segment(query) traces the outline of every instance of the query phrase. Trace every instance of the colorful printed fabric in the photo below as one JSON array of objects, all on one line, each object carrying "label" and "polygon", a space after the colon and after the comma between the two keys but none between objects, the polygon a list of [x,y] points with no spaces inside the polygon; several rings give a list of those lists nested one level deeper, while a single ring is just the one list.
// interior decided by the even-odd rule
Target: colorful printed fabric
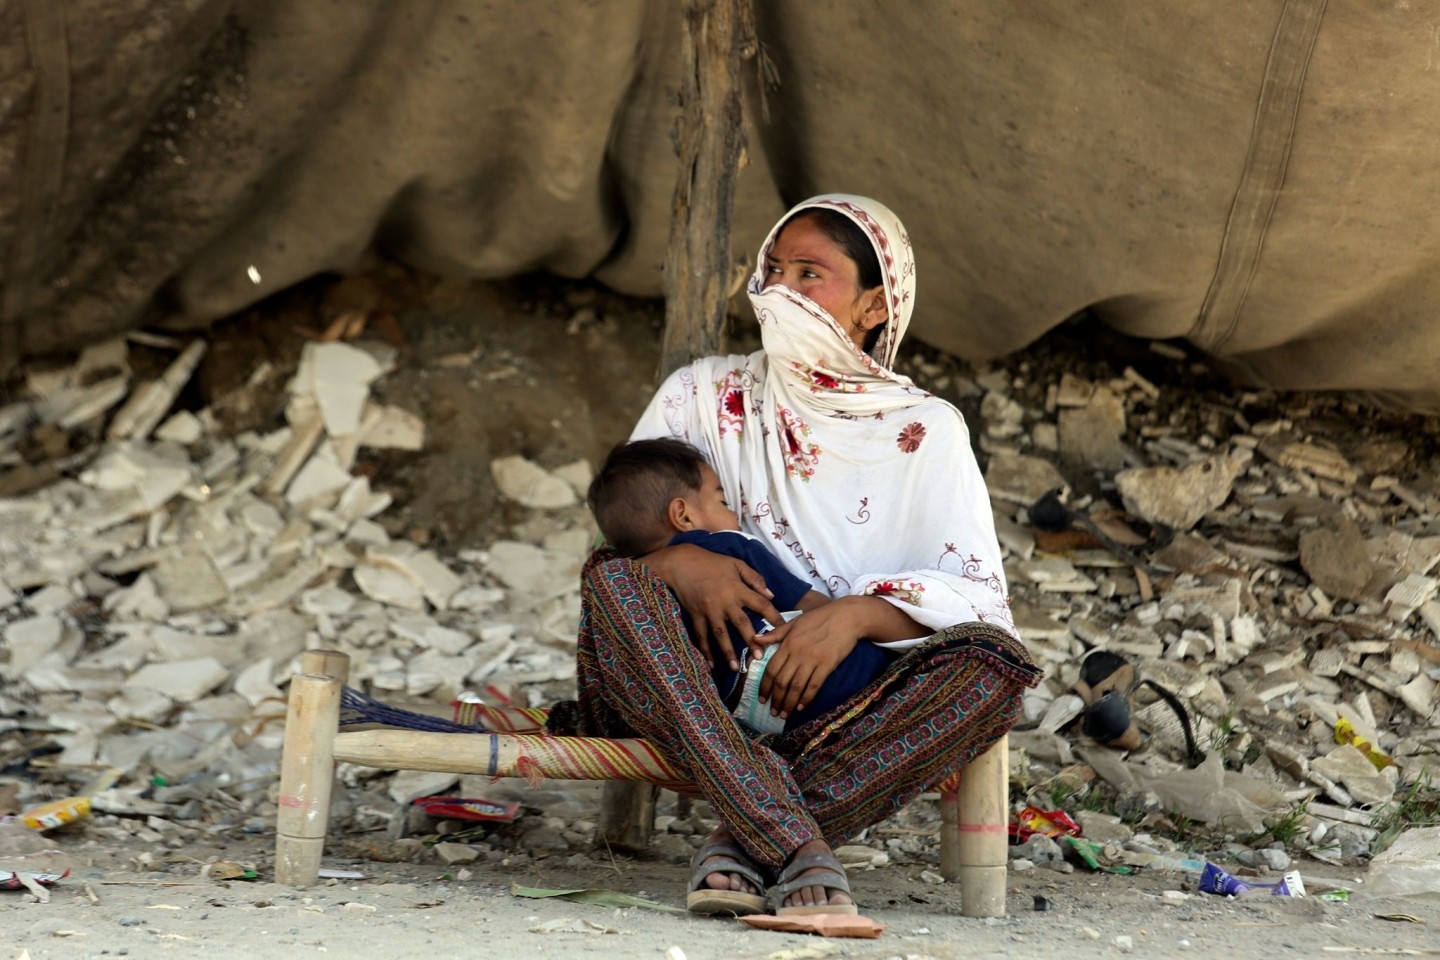
[{"label": "colorful printed fabric", "polygon": [[[763,243],[748,290],[759,324],[764,349],[748,356],[706,357],[673,373],[664,383],[632,432],[632,440],[671,436],[690,441],[705,454],[739,513],[742,530],[769,542],[791,570],[828,596],[871,595],[886,599],[930,631],[979,620],[1015,632],[988,493],[974,457],[965,420],[953,405],[924,391],[891,368],[914,306],[915,268],[908,237],[896,216],[876,201],[845,195],[828,195],[805,201],[788,214],[813,207],[835,211],[853,220],[871,240],[880,263],[889,317],[872,357],[858,349],[838,323],[814,301],[779,284],[765,287],[767,256],[781,225]],[[886,645],[900,650],[923,642],[918,637]]]},{"label": "colorful printed fabric", "polygon": [[646,738],[690,777],[740,843],[760,864],[777,869],[801,844],[820,837],[835,846],[895,812],[920,792],[939,783],[1005,734],[1017,720],[1022,690],[1038,681],[1039,672],[1023,648],[1007,631],[976,622],[949,628],[909,651],[864,690],[826,716],[781,735],[746,734],[724,707],[701,657],[686,638],[677,601],[645,565],[598,552],[582,574],[582,611],[577,657],[579,701],[552,710],[549,727],[556,734]]}]

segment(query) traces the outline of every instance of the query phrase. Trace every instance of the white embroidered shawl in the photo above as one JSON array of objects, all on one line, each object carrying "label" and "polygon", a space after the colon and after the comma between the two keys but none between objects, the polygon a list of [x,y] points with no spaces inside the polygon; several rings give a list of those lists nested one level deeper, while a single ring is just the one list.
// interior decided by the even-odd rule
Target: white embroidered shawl
[{"label": "white embroidered shawl", "polygon": [[[798,204],[781,222],[803,208],[824,207],[844,213],[865,231],[879,255],[890,318],[871,357],[858,349],[832,317],[809,298],[777,285],[765,291],[766,259],[780,223],[763,243],[748,290],[761,328],[763,350],[747,356],[705,357],[669,376],[632,432],[632,439],[673,436],[697,445],[717,472],[745,531],[768,542],[790,568],[828,596],[878,595],[897,605],[930,631],[977,619],[1015,632],[988,494],[972,452],[964,419],[953,405],[924,391],[891,369],[914,307],[915,271],[910,242],[895,214],[871,199],[827,194]],[[922,638],[885,645],[905,649]]]}]

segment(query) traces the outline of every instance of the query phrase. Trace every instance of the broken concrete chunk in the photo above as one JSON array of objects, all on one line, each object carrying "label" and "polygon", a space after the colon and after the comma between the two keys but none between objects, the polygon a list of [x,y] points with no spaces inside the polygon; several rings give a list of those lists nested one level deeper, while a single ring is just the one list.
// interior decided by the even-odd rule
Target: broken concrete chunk
[{"label": "broken concrete chunk", "polygon": [[370,385],[382,372],[381,366],[371,354],[350,344],[338,342],[320,343],[306,343],[293,389],[298,393],[311,393],[315,398],[328,434],[333,437],[355,434],[360,430],[362,412],[370,391]]},{"label": "broken concrete chunk", "polygon": [[224,601],[229,595],[229,587],[210,556],[203,552],[191,552],[164,559],[153,568],[152,573],[156,590],[174,614],[207,608]]},{"label": "broken concrete chunk", "polygon": [[175,708],[175,703],[164,693],[153,688],[135,686],[124,689],[106,702],[106,707],[117,719],[152,724],[160,723]]},{"label": "broken concrete chunk", "polygon": [[366,551],[366,562],[378,566],[389,567],[411,580],[437,610],[447,609],[450,599],[463,586],[463,581],[452,571],[431,551],[414,549],[406,545],[373,546]]},{"label": "broken concrete chunk", "polygon": [[507,497],[529,507],[540,509],[556,509],[574,505],[577,501],[575,490],[564,480],[554,476],[536,464],[520,456],[509,456],[495,459],[491,463],[491,472],[501,493]]},{"label": "broken concrete chunk", "polygon": [[142,440],[149,436],[173,404],[182,389],[192,376],[207,348],[205,341],[196,339],[189,344],[158,379],[140,385],[116,414],[106,434],[112,440],[136,439]]},{"label": "broken concrete chunk", "polygon": [[9,654],[8,661],[0,664],[0,674],[12,680],[19,677],[57,648],[64,636],[64,626],[61,620],[52,614],[47,613],[14,622],[6,626],[0,635]]},{"label": "broken concrete chunk", "polygon": [[1375,571],[1358,525],[1341,518],[1324,527],[1301,534],[1299,542],[1299,554],[1301,565],[1314,583],[1330,596],[1353,600],[1361,600]]},{"label": "broken concrete chunk", "polygon": [[417,451],[423,449],[425,440],[424,422],[416,415],[398,407],[370,404],[359,439],[360,446]]},{"label": "broken concrete chunk", "polygon": [[295,506],[317,502],[344,489],[351,479],[349,471],[340,465],[330,444],[321,444],[314,455],[304,464],[286,489],[285,497],[287,502]]},{"label": "broken concrete chunk", "polygon": [[1397,689],[1398,696],[1407,707],[1423,720],[1429,720],[1434,713],[1436,704],[1437,683],[1422,672]]},{"label": "broken concrete chunk", "polygon": [[1358,479],[1359,473],[1342,455],[1333,450],[1312,444],[1295,442],[1276,446],[1261,443],[1261,450],[1284,466],[1338,482],[1347,486],[1353,486]]},{"label": "broken concrete chunk", "polygon": [[1057,468],[1050,461],[1041,458],[1006,452],[996,452],[990,459],[985,474],[986,484],[992,498],[1029,507],[1050,491],[1058,490],[1068,492],[1069,486]]},{"label": "broken concrete chunk", "polygon": [[419,611],[425,610],[425,598],[418,584],[394,568],[377,566],[366,563],[358,565],[351,572],[357,586],[365,595],[383,604]]},{"label": "broken concrete chunk", "polygon": [[1416,574],[1410,574],[1390,589],[1384,597],[1391,618],[1403,622],[1417,609],[1433,598],[1440,587],[1440,580]]},{"label": "broken concrete chunk", "polygon": [[1112,471],[1124,468],[1126,452],[1122,439],[1126,428],[1125,409],[1122,400],[1108,389],[1098,388],[1086,406],[1075,409],[1061,409],[1057,419],[1059,450],[1061,458],[1097,469]]},{"label": "broken concrete chunk", "polygon": [[1342,785],[1355,802],[1366,805],[1375,804],[1388,800],[1394,795],[1395,784],[1380,773],[1365,755],[1353,745],[1345,744],[1334,749],[1327,755],[1311,762],[1311,771]]},{"label": "broken concrete chunk", "polygon": [[150,664],[142,668],[124,682],[126,687],[138,687],[158,691],[181,703],[191,702],[210,692],[229,678],[229,670],[217,660],[209,657],[165,663]]},{"label": "broken concrete chunk", "polygon": [[190,412],[182,410],[171,416],[155,431],[156,439],[187,445],[197,442],[204,434],[204,428],[200,419]]},{"label": "broken concrete chunk", "polygon": [[159,595],[155,583],[148,574],[141,574],[130,587],[122,588],[109,594],[102,602],[102,608],[118,619],[138,619],[158,622],[169,616],[169,606]]},{"label": "broken concrete chunk", "polygon": [[1178,470],[1170,467],[1153,467],[1124,470],[1116,475],[1115,482],[1128,510],[1153,523],[1161,523],[1179,530],[1188,530],[1209,512],[1219,507],[1229,499],[1234,481],[1246,464],[1245,458],[1237,455],[1209,457]]}]

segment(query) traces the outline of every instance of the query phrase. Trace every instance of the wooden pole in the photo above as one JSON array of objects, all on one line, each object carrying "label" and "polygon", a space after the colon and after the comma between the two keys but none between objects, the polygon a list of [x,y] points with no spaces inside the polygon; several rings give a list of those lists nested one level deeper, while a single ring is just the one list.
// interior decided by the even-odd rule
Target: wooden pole
[{"label": "wooden pole", "polygon": [[[685,5],[679,96],[682,112],[677,128],[678,169],[673,197],[669,244],[664,269],[666,316],[659,372],[660,379],[696,358],[719,353],[731,280],[730,239],[735,186],[744,147],[741,64],[756,51],[751,0],[693,0]],[[648,847],[656,803],[656,788],[651,784],[617,781],[604,784],[596,843],[639,851]]]},{"label": "wooden pole", "polygon": [[1005,915],[1006,874],[1008,853],[1008,737],[1001,737],[994,745],[963,768],[954,818],[955,847],[957,852],[953,866],[946,864],[943,850],[945,810],[942,793],[942,873],[947,880],[956,879],[961,885],[962,915],[968,917],[1000,917]]},{"label": "wooden pole", "polygon": [[719,353],[733,268],[730,259],[730,237],[736,181],[744,149],[742,63],[754,54],[756,45],[750,0],[691,0],[684,8],[685,25],[678,96],[682,111],[677,130],[678,170],[673,198],[669,245],[664,270],[666,320],[659,374],[662,379],[679,367],[699,357]]},{"label": "wooden pole", "polygon": [[300,673],[332,677],[339,681],[342,686],[348,682],[349,656],[342,652],[333,650],[316,649],[305,651],[302,655]]},{"label": "wooden pole", "polygon": [[333,746],[338,725],[341,681],[335,677],[301,673],[291,678],[282,757],[282,764],[278,804],[275,867],[275,882],[295,887],[307,887],[316,883],[328,825],[330,800],[334,775]]}]

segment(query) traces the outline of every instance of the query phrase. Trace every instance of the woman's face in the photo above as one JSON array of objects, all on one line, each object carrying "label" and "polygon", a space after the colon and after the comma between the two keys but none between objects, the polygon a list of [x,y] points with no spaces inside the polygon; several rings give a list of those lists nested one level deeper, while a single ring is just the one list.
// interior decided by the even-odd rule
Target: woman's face
[{"label": "woman's face", "polygon": [[842,326],[858,349],[862,349],[866,332],[887,320],[882,287],[878,286],[866,291],[860,288],[858,265],[809,218],[802,215],[788,223],[778,235],[767,257],[767,275],[763,287],[781,285],[802,294],[821,306]]}]

